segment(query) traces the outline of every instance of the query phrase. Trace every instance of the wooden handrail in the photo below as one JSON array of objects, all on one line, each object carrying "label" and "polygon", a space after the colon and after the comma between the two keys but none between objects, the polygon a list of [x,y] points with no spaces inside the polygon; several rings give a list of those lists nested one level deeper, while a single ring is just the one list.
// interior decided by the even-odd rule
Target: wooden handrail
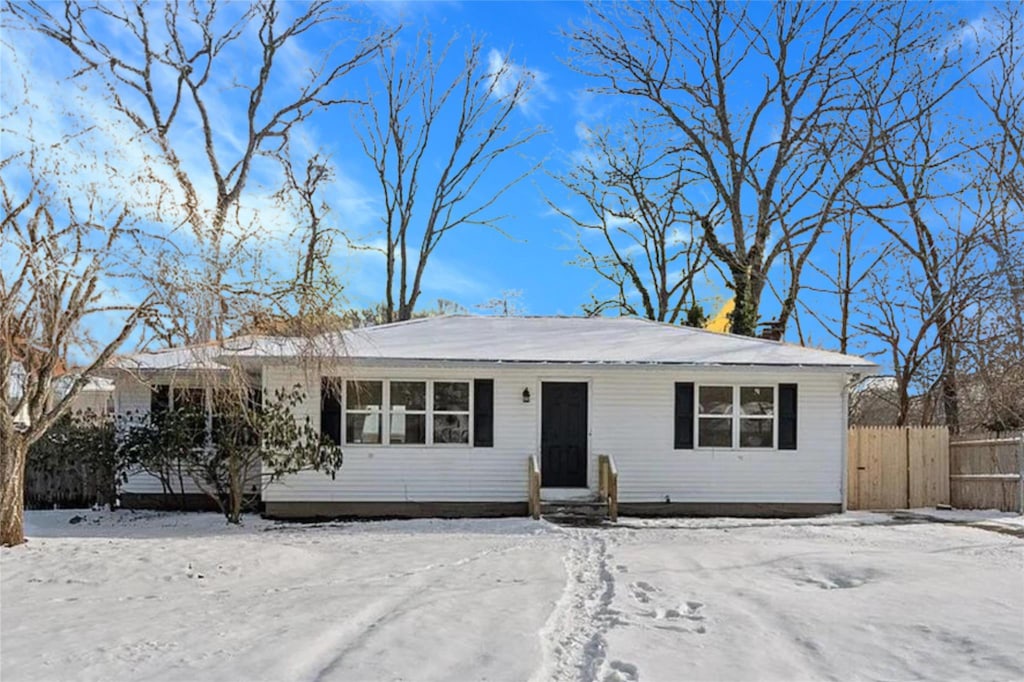
[{"label": "wooden handrail", "polygon": [[540,506],[541,474],[539,470],[537,459],[535,455],[530,455],[528,458],[527,468],[528,478],[528,503],[529,513],[532,518],[536,520],[540,519]]},{"label": "wooden handrail", "polygon": [[618,474],[617,467],[612,456],[603,454],[598,456],[599,472],[599,496],[601,500],[607,502],[609,520],[613,522],[617,522],[618,490]]}]

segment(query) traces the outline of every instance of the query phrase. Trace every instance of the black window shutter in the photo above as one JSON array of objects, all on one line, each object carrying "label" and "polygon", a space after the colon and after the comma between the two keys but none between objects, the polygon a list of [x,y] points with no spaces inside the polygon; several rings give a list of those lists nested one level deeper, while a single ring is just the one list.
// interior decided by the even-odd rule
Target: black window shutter
[{"label": "black window shutter", "polygon": [[797,450],[797,384],[780,384],[778,388],[779,402],[779,423],[778,428],[779,450]]},{"label": "black window shutter", "polygon": [[340,381],[324,376],[321,383],[321,419],[320,424],[321,434],[337,445],[341,445],[342,411],[340,388]]},{"label": "black window shutter", "polygon": [[674,449],[693,449],[694,445],[694,384],[690,382],[676,382],[675,387]]},{"label": "black window shutter", "polygon": [[493,422],[494,418],[493,395],[493,379],[476,379],[474,383],[474,447],[493,447],[494,443]]}]

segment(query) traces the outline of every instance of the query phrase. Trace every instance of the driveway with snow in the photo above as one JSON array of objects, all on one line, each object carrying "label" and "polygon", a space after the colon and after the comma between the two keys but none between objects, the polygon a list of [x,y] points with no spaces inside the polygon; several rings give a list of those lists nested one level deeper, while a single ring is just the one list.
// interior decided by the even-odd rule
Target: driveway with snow
[{"label": "driveway with snow", "polygon": [[0,679],[19,680],[570,680],[1024,679],[1024,540],[971,526],[893,521],[885,515],[856,514],[797,521],[696,520],[648,521],[625,519],[617,528],[564,528],[527,520],[417,521],[299,526],[250,519],[244,528],[226,528],[217,516],[78,512],[83,521],[70,525],[74,512],[29,512],[30,544],[0,552]]}]

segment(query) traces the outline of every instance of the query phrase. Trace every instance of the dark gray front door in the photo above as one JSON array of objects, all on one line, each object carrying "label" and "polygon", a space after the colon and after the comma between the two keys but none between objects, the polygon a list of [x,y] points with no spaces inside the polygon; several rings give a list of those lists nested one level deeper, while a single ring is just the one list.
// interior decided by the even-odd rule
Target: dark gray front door
[{"label": "dark gray front door", "polygon": [[542,416],[541,435],[541,472],[543,487],[587,487],[587,383],[544,382],[542,386],[541,407]]}]

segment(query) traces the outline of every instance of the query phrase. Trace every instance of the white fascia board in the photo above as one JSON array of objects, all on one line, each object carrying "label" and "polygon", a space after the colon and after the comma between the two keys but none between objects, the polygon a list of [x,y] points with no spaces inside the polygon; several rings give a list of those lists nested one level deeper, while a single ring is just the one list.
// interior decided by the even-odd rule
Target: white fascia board
[{"label": "white fascia board", "polygon": [[328,365],[333,368],[347,366],[357,367],[414,368],[478,368],[483,369],[500,367],[507,368],[583,368],[616,371],[626,370],[663,371],[695,370],[748,371],[760,373],[777,373],[781,372],[855,374],[865,376],[878,374],[880,368],[876,365],[820,365],[696,363],[683,363],[647,362],[628,363],[525,361],[442,360],[432,359],[344,357],[297,358],[293,357],[257,357],[249,356],[239,357],[224,356],[216,359],[224,364],[233,363],[245,367],[258,367],[264,365]]}]

